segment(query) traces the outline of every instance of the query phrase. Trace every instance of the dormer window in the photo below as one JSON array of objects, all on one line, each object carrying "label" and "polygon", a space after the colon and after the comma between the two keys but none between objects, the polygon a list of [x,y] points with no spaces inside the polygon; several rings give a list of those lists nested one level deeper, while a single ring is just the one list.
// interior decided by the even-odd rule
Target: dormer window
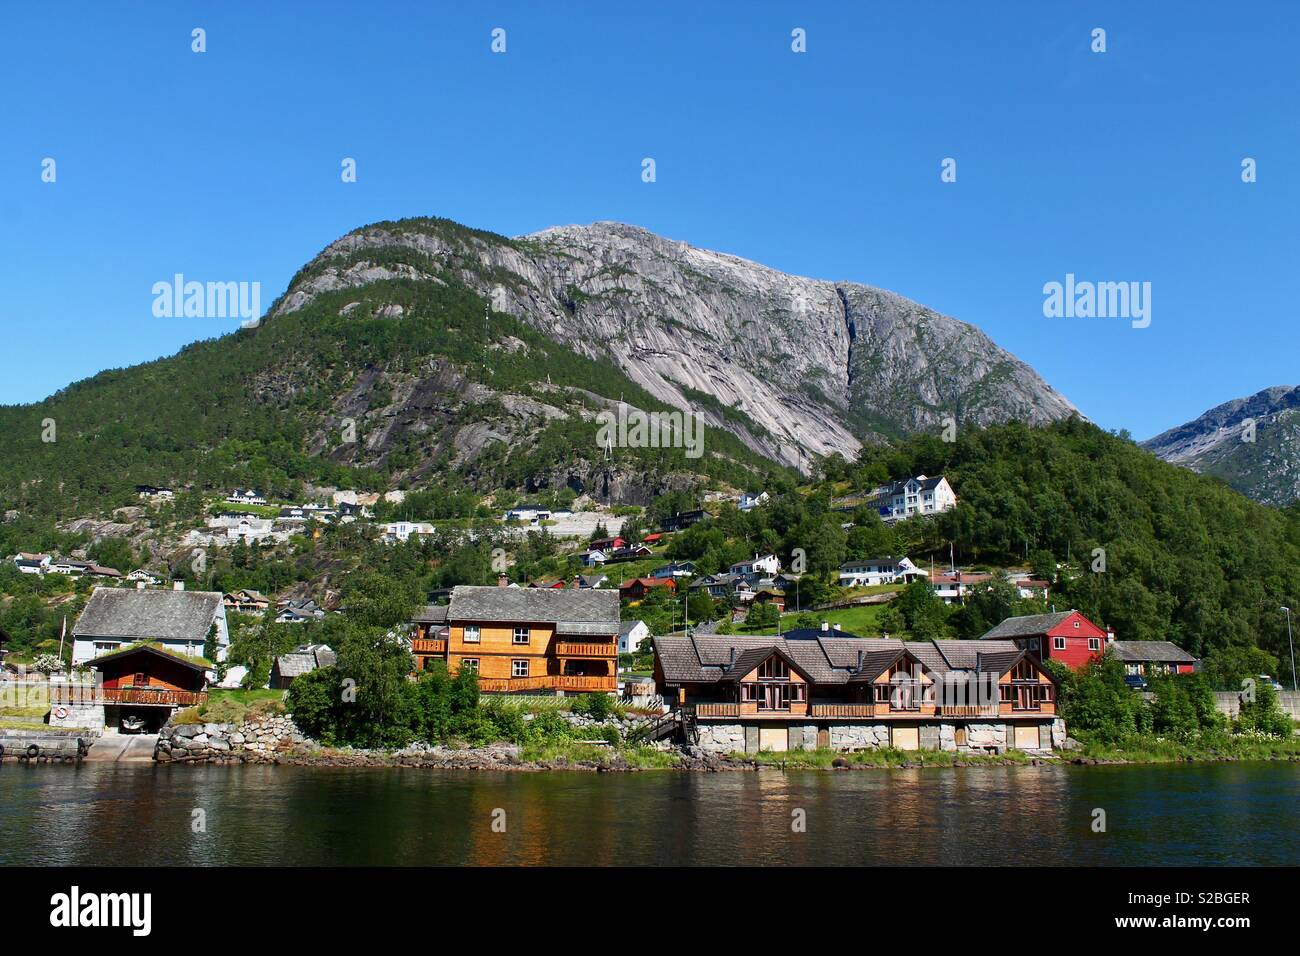
[{"label": "dormer window", "polygon": [[773,656],[760,665],[758,675],[759,680],[779,680],[788,681],[790,677],[789,667],[781,658]]}]

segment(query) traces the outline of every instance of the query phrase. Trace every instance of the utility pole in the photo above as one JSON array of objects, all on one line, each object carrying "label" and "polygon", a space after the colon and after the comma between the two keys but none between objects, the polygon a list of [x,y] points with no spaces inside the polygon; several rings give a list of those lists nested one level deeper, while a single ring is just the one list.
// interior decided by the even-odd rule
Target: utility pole
[{"label": "utility pole", "polygon": [[1285,612],[1287,618],[1288,640],[1289,644],[1293,674],[1293,691],[1297,690],[1297,684],[1296,669],[1294,647],[1292,636],[1291,615],[1291,610],[1288,606],[1283,606],[1279,609]]}]

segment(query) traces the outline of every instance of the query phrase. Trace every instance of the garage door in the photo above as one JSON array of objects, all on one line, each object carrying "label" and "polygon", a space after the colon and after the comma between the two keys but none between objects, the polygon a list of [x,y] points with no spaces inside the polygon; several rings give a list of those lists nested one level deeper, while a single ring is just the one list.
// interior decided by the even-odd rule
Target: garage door
[{"label": "garage door", "polygon": [[784,727],[776,728],[760,728],[759,739],[760,750],[785,752],[788,748],[788,730]]},{"label": "garage door", "polygon": [[904,750],[919,750],[919,727],[894,727],[892,731],[892,746],[897,749]]},{"label": "garage door", "polygon": [[1024,726],[1020,725],[1015,726],[1014,743],[1015,749],[1039,749],[1039,734],[1037,725]]}]

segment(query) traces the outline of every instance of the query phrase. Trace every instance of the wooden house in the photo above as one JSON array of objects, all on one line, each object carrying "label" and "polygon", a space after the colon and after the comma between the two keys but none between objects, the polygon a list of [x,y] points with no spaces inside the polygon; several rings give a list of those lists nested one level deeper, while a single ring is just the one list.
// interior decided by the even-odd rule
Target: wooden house
[{"label": "wooden house", "polygon": [[655,637],[655,680],[659,691],[679,715],[683,728],[701,748],[716,752],[827,748],[850,750],[884,747],[962,751],[1047,750],[1064,741],[1064,724],[1057,719],[1055,685],[1037,658],[1007,641],[954,641],[905,642],[883,638],[862,638],[829,629],[786,632],[784,636],[674,635]]},{"label": "wooden house", "polygon": [[177,709],[199,705],[205,702],[209,662],[174,652],[153,644],[137,644],[97,658],[89,664],[97,675],[95,684],[50,684],[51,726],[57,726],[71,720],[72,725],[119,727],[126,721],[138,721],[145,732],[156,732]]},{"label": "wooden house", "polygon": [[480,688],[487,692],[614,692],[617,688],[617,642],[620,626],[618,593],[612,589],[532,588],[459,586],[453,589],[450,605],[426,607],[413,623],[412,648],[419,669],[426,669],[434,659],[444,661],[453,674],[463,666],[478,671]]},{"label": "wooden house", "polygon": [[1070,611],[1013,617],[1005,619],[982,636],[981,640],[1011,641],[1018,647],[1044,659],[1057,660],[1076,670],[1103,656],[1107,633],[1078,611]]}]

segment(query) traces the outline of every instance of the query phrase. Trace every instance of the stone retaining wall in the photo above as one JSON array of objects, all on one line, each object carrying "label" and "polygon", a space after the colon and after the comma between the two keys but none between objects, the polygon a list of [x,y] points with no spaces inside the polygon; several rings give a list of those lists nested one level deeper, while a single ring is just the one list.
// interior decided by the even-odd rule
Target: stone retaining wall
[{"label": "stone retaining wall", "polygon": [[303,736],[289,716],[269,716],[249,720],[239,725],[224,723],[177,724],[169,723],[161,730],[153,759],[160,762],[234,762],[273,763],[279,755],[313,746],[313,742]]}]

